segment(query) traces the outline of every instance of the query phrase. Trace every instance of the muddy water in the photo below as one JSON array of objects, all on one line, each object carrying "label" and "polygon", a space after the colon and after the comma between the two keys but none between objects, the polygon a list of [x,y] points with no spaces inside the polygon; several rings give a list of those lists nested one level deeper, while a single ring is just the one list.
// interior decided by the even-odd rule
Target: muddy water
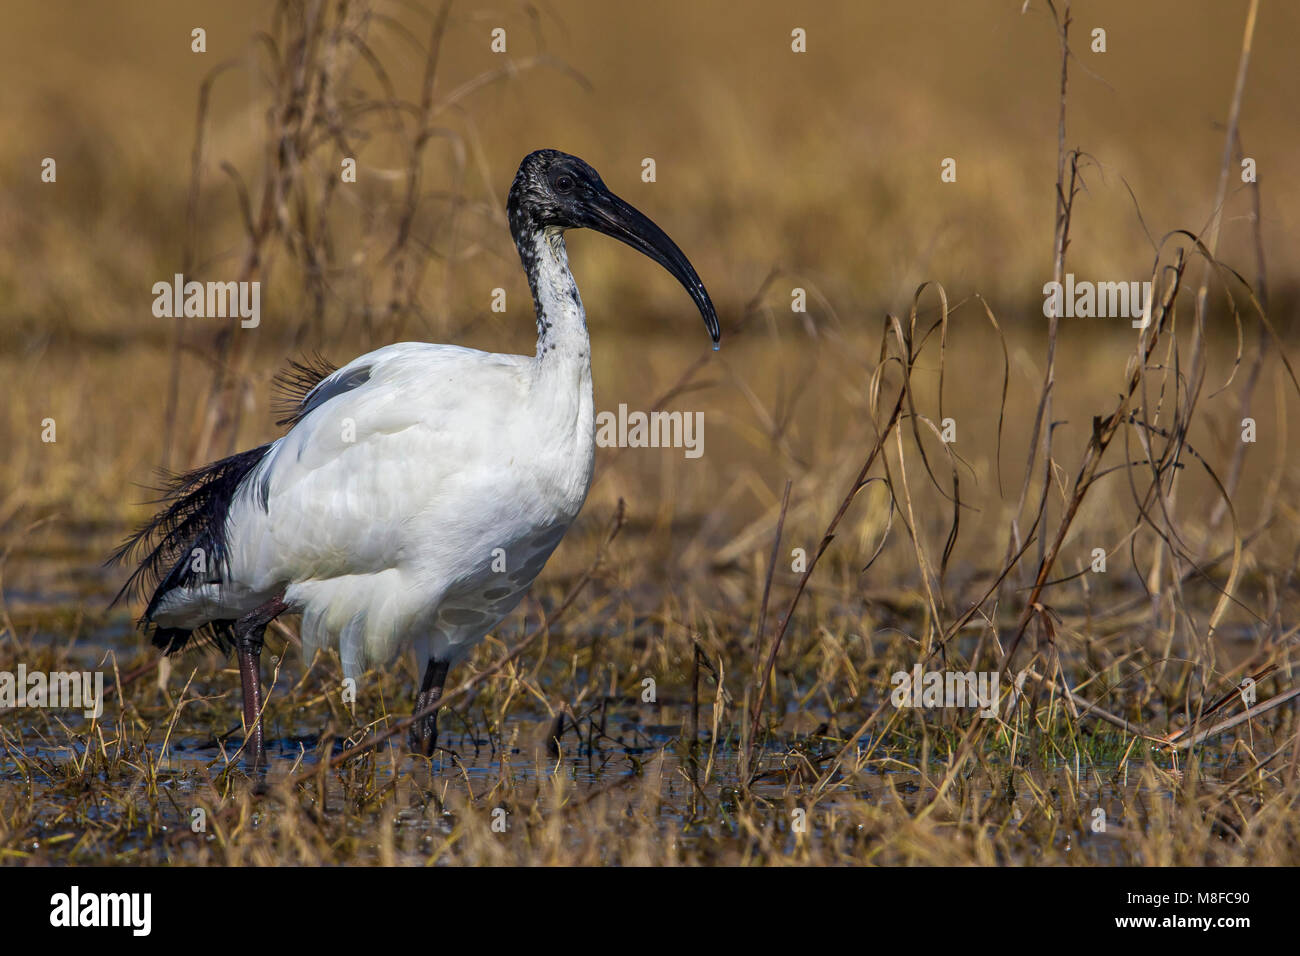
[{"label": "muddy water", "polygon": [[[612,799],[636,803],[637,782],[652,766],[661,780],[654,819],[663,841],[684,850],[744,840],[733,813],[741,789],[740,754],[733,737],[710,744],[707,734],[711,693],[702,696],[701,730],[694,750],[688,740],[690,701],[664,699],[651,721],[635,701],[608,697],[598,708],[587,700],[578,727],[566,726],[558,752],[546,746],[553,718],[527,701],[512,703],[504,726],[488,728],[473,701],[444,714],[440,741],[446,749],[434,763],[431,780],[449,784],[463,794],[485,794],[506,778],[513,792],[544,794],[559,774],[578,796],[608,790]],[[5,610],[23,623],[0,639],[0,672],[21,664],[105,671],[109,685],[115,675],[152,658],[124,614],[95,612],[109,602],[118,573],[106,571],[72,540],[12,559],[5,567]],[[130,764],[156,766],[156,786],[167,804],[182,809],[211,791],[211,782],[240,747],[236,675],[215,656],[197,658],[172,671],[165,701],[146,674],[129,692],[133,710],[153,725]],[[1014,822],[1034,811],[1028,791],[1055,787],[1067,776],[1086,793],[1087,806],[1107,808],[1107,828],[1068,827],[1037,851],[1102,863],[1131,862],[1132,845],[1153,807],[1172,805],[1173,789],[1141,785],[1138,772],[1117,772],[1117,760],[1089,760],[1082,769],[1054,757],[1018,771],[1038,784],[1008,795],[1005,758],[990,754],[986,763],[994,771],[963,782],[966,794]],[[73,715],[18,709],[0,713],[6,747],[0,758],[0,802],[31,798],[42,810],[20,846],[38,847],[66,814],[66,770],[86,760],[85,722]],[[861,772],[832,778],[808,827],[814,836],[837,816],[859,821],[865,809],[908,816],[930,801],[945,771],[941,747],[927,768],[913,738],[905,734],[879,740],[863,737],[856,750],[873,758]],[[292,651],[274,686],[267,730],[270,765],[261,782],[272,786],[316,765],[322,759],[321,734],[331,717],[315,686],[303,691],[303,664]],[[753,807],[778,825],[844,742],[806,733],[832,717],[813,700],[798,711],[805,731],[774,742],[750,791]],[[454,819],[429,810],[430,785],[412,773],[398,737],[375,759],[372,788],[394,787],[401,847],[416,856],[449,831]],[[158,803],[142,775],[121,767],[111,782],[120,800],[102,802],[96,811],[103,826],[124,826],[116,853],[155,853],[157,832],[134,825],[132,803]],[[1210,750],[1203,772],[1228,778],[1242,771],[1243,760]],[[409,704],[393,687],[385,687],[387,711],[400,718]],[[188,706],[172,727],[168,711],[189,678]],[[100,723],[110,739],[122,712],[112,699]],[[342,806],[348,794],[328,775],[326,804]],[[331,755],[362,738],[367,730],[354,727],[350,736],[331,740]],[[170,828],[186,828],[184,813],[164,810]],[[85,540],[110,538],[111,529],[86,529]],[[587,684],[581,671],[554,679]],[[574,822],[575,842],[586,824]],[[371,862],[368,850],[354,861]]]}]

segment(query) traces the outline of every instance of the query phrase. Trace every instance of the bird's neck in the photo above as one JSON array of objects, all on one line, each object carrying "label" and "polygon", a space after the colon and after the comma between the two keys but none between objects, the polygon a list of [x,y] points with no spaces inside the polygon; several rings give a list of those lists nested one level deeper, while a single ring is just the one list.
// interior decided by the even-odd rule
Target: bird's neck
[{"label": "bird's neck", "polygon": [[517,237],[516,242],[534,300],[538,335],[536,357],[539,362],[590,365],[590,345],[584,310],[578,289],[568,265],[566,248],[562,231],[554,227],[536,230]]}]

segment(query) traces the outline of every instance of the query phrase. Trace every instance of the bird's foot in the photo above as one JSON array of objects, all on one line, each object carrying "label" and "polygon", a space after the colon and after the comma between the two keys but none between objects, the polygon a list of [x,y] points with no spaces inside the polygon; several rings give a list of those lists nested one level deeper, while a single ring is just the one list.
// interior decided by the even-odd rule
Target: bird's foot
[{"label": "bird's foot", "polygon": [[[437,716],[436,711],[416,720],[409,730],[408,741],[411,752],[425,757],[432,758],[437,749],[436,745],[437,735]],[[435,701],[436,697],[431,700],[427,699],[428,695],[421,693],[417,699],[415,711],[417,714]]]},{"label": "bird's foot", "polygon": [[416,696],[414,712],[417,718],[410,729],[408,738],[411,752],[431,759],[436,751],[438,703],[441,697],[449,666],[449,662],[430,660],[426,666],[420,690]]}]

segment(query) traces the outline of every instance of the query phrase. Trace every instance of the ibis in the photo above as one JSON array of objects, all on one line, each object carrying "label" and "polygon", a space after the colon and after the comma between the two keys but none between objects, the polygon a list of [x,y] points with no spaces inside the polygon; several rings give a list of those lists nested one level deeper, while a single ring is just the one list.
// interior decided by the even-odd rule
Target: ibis
[{"label": "ibis", "polygon": [[414,711],[430,711],[410,728],[410,749],[431,757],[437,742],[437,707],[449,670],[518,605],[583,506],[594,470],[594,427],[591,351],[584,307],[568,263],[564,232],[581,227],[596,230],[635,248],[667,269],[690,294],[717,349],[721,330],[711,298],[686,255],[653,221],[609,190],[593,167],[575,156],[546,148],[523,158],[508,194],[507,220],[533,296],[538,341],[534,355],[500,354],[450,345],[410,342],[386,345],[335,369],[326,363],[293,363],[282,381],[291,390],[286,432],[275,440],[170,479],[159,511],[118,549],[110,560],[137,565],[118,596],[148,599],[139,624],[163,653],[173,654],[204,641],[236,654],[242,684],[246,755],[255,767],[265,764],[260,663],[265,629],[280,613],[300,613],[304,652],[334,646],[349,678],[413,649],[423,670]]}]

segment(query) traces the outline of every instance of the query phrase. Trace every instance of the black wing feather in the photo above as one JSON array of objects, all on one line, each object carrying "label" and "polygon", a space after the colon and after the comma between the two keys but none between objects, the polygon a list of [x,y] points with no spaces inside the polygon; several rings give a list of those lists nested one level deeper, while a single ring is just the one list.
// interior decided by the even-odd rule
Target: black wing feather
[{"label": "black wing feather", "polygon": [[[147,630],[163,596],[173,588],[218,582],[226,560],[227,513],[241,484],[272,447],[269,443],[185,473],[166,477],[159,501],[167,504],[129,537],[109,558],[110,566],[136,560],[138,564],[112,603],[149,594],[148,604],[139,624]],[[187,645],[190,632],[174,629],[154,628],[153,643],[170,653]],[[202,636],[223,647],[228,644],[229,621],[216,621],[199,629]],[[202,562],[196,562],[196,549],[201,552]]]},{"label": "black wing feather", "polygon": [[[108,559],[110,566],[138,560],[138,564],[110,606],[126,598],[149,598],[138,624],[151,633],[152,644],[170,654],[199,642],[229,649],[233,635],[230,620],[215,620],[193,630],[157,627],[152,619],[164,595],[174,588],[219,582],[226,564],[227,524],[230,506],[244,481],[272,448],[269,443],[182,474],[164,475],[158,503],[165,505],[151,519],[133,533]],[[338,369],[318,354],[300,361],[293,361],[276,376],[277,412],[283,416],[276,424],[292,426],[322,402],[367,381],[370,367],[358,369],[320,391],[316,389]],[[203,552],[202,570],[195,570],[195,549]],[[268,505],[265,487],[258,491],[263,508]]]},{"label": "black wing feather", "polygon": [[323,381],[337,371],[337,367],[317,353],[300,361],[292,360],[275,377],[272,384],[274,389],[273,412],[279,416],[275,424],[282,426],[292,426],[305,415],[308,396]]}]

